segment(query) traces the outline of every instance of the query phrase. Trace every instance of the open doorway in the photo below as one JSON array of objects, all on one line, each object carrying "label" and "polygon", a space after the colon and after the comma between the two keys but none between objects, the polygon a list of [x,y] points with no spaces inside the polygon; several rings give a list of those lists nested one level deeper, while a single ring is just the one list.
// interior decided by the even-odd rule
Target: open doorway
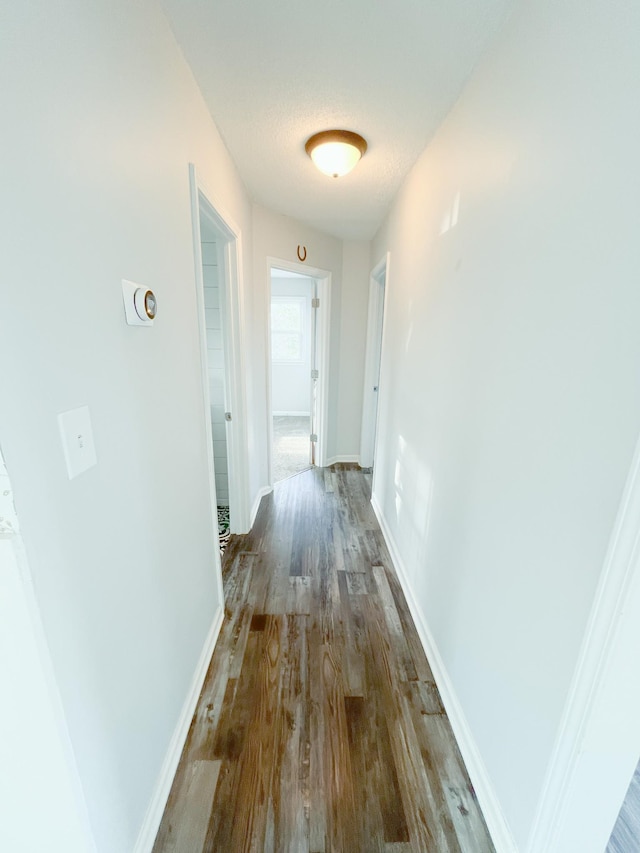
[{"label": "open doorway", "polygon": [[316,465],[324,466],[326,455],[326,413],[328,394],[328,359],[330,288],[330,273],[270,258],[269,263],[270,294],[269,299],[269,413],[270,435],[270,483],[274,484]]},{"label": "open doorway", "polygon": [[313,304],[316,297],[316,283],[313,278],[289,271],[271,268],[271,302],[270,306],[271,332],[272,474],[275,483],[308,469],[315,461],[315,446],[317,439],[314,432],[315,412],[315,321]]},{"label": "open doorway", "polygon": [[224,275],[224,259],[221,250],[221,240],[201,201],[200,206],[200,229],[206,340],[207,348],[207,371],[211,420],[213,460],[218,530],[220,549],[223,554],[230,536],[229,474],[230,467],[227,437],[226,417],[230,416],[230,395],[226,373],[224,342],[227,336],[222,326],[227,324],[222,304],[220,280]]},{"label": "open doorway", "polygon": [[242,328],[239,272],[240,266],[240,232],[228,219],[220,214],[197,179],[194,166],[190,166],[194,247],[196,262],[196,283],[200,336],[205,429],[207,437],[207,456],[209,471],[212,523],[218,534],[219,543],[223,549],[230,533],[244,533],[248,531],[248,492]]}]

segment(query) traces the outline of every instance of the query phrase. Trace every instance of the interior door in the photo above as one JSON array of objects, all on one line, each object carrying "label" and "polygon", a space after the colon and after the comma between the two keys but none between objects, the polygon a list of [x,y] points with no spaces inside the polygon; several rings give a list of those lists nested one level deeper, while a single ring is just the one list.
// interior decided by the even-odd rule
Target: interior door
[{"label": "interior door", "polygon": [[374,395],[374,402],[372,408],[372,414],[373,418],[372,427],[372,443],[373,455],[371,468],[375,467],[375,453],[377,426],[379,391],[382,345],[383,316],[384,296],[384,277],[379,284],[378,307],[375,330],[373,357],[372,386],[372,391]]},{"label": "interior door", "polygon": [[311,368],[310,383],[311,387],[310,406],[310,461],[312,466],[316,466],[318,436],[317,431],[317,405],[319,372],[318,365],[318,339],[317,318],[319,305],[317,280],[313,279],[311,293],[311,327],[310,331],[311,345]]},{"label": "interior door", "polygon": [[380,264],[371,275],[370,282],[364,385],[360,453],[360,464],[364,469],[373,468],[374,463],[381,367],[384,301],[386,277],[386,266]]}]

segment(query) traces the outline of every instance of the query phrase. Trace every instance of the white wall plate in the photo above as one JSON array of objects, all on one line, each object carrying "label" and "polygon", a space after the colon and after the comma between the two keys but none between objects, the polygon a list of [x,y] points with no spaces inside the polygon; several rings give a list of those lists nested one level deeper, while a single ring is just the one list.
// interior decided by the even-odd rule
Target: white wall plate
[{"label": "white wall plate", "polygon": [[58,421],[62,443],[69,479],[73,479],[81,473],[97,464],[97,460],[92,431],[89,409],[85,406],[58,415]]},{"label": "white wall plate", "polygon": [[122,279],[122,289],[126,320],[129,325],[148,326],[152,326],[154,321],[157,308],[156,298],[154,293],[148,288],[142,285]]}]

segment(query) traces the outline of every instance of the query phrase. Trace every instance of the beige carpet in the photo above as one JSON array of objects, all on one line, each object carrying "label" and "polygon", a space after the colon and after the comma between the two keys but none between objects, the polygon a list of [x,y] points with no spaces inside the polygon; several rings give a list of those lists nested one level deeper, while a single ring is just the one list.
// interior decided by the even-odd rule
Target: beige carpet
[{"label": "beige carpet", "polygon": [[275,483],[309,468],[310,464],[310,417],[273,416],[273,451],[272,456],[273,482]]}]

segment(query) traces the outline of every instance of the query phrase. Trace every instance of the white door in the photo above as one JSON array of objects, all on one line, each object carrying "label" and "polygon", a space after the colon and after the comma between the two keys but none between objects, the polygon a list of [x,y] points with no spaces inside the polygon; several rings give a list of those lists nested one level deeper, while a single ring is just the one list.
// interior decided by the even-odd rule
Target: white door
[{"label": "white door", "polygon": [[370,288],[364,388],[363,399],[363,415],[361,437],[360,465],[364,468],[373,468],[375,455],[382,346],[382,341],[384,314],[384,301],[387,264],[386,257],[372,272],[370,280]]}]

